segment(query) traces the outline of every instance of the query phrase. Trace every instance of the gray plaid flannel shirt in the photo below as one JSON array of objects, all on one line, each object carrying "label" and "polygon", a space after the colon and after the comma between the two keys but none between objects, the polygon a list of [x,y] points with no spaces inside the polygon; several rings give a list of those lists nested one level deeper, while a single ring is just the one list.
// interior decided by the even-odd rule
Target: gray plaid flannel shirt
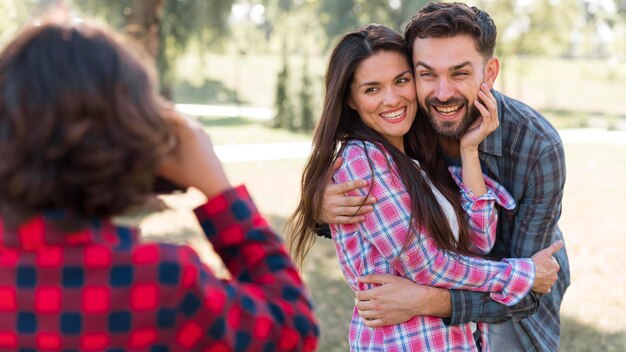
[{"label": "gray plaid flannel shirt", "polygon": [[[495,259],[508,257],[517,258],[529,257],[563,237],[557,223],[561,214],[563,190],[565,179],[565,163],[563,146],[557,131],[542,115],[528,106],[496,91],[492,91],[497,100],[500,125],[479,147],[481,160],[489,175],[504,186],[513,196],[518,206],[512,211],[500,210],[495,246],[489,256]],[[532,292],[516,305],[508,307],[491,300],[487,294],[476,292],[452,290],[452,317],[446,322],[453,325],[470,321],[496,323],[512,319],[514,327],[527,351],[558,351],[560,328],[559,310],[563,296],[570,283],[569,262],[564,248],[554,255],[561,268],[555,285],[549,294],[541,295]]]}]

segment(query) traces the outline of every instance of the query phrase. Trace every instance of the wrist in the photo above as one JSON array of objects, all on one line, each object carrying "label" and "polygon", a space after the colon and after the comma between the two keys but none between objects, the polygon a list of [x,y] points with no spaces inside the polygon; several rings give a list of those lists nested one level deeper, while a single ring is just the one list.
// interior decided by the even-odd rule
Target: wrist
[{"label": "wrist", "polygon": [[414,316],[426,315],[446,318],[451,316],[451,298],[449,290],[430,286],[417,285],[413,297],[414,304],[412,304],[412,312]]},{"label": "wrist", "polygon": [[446,289],[431,287],[430,294],[431,310],[430,315],[439,317],[443,318],[447,318],[451,316],[451,299],[449,291]]},{"label": "wrist", "polygon": [[461,145],[460,150],[460,154],[462,161],[462,162],[469,159],[470,158],[476,158],[478,161],[478,154],[479,156],[478,150],[478,146],[465,146]]},{"label": "wrist", "polygon": [[228,180],[224,177],[207,177],[205,180],[209,182],[203,182],[199,183],[196,187],[200,192],[204,194],[207,199],[211,199],[216,196],[231,188],[232,188]]}]

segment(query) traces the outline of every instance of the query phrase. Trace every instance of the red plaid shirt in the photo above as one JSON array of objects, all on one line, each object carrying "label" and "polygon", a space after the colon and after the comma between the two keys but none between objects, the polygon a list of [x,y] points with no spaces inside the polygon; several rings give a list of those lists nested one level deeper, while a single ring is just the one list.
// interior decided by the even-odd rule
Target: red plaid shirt
[{"label": "red plaid shirt", "polygon": [[159,243],[138,243],[136,230],[113,225],[109,220],[91,220],[84,229],[70,233],[59,230],[58,221],[64,214],[50,212],[33,218],[16,229],[7,228],[0,220],[0,351],[58,351],[62,350],[99,351],[240,351],[315,350],[319,330],[305,288],[283,245],[256,209],[245,188],[241,187],[224,192],[195,210],[203,230],[231,273],[233,280],[219,280],[190,247]]}]

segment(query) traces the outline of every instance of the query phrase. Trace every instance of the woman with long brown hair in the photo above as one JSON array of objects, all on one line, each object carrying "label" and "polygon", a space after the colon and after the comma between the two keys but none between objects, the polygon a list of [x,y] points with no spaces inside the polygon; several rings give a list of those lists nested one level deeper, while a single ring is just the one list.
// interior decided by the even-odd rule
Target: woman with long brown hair
[{"label": "woman with long brown hair", "polygon": [[[368,181],[367,191],[359,194],[358,190],[348,195],[373,196],[377,199],[373,212],[360,224],[330,225],[340,264],[348,285],[355,292],[368,287],[356,279],[370,273],[387,273],[405,277],[419,283],[448,288],[461,288],[491,292],[494,299],[505,304],[514,304],[533,287],[535,265],[531,259],[516,259],[493,262],[475,257],[489,251],[494,242],[496,220],[495,203],[508,208],[515,206],[512,199],[502,187],[482,174],[476,151],[479,143],[498,126],[496,106],[489,90],[485,87],[478,93],[481,100],[474,103],[481,115],[462,139],[463,169],[448,169],[436,156],[437,141],[431,127],[418,113],[412,67],[403,38],[392,30],[381,25],[371,24],[343,36],[332,52],[326,74],[323,112],[313,139],[313,150],[303,172],[300,204],[288,222],[291,246],[297,262],[301,264],[316,237],[313,233],[321,205],[321,195],[335,159],[342,156],[344,162],[333,174],[334,183],[363,179]],[[469,350],[477,350],[473,335],[478,330],[473,323],[447,327],[439,317],[416,317],[404,323],[373,329],[366,327],[355,308],[350,327],[350,344],[353,351],[387,351],[411,348],[418,350],[444,350],[458,347]]]}]

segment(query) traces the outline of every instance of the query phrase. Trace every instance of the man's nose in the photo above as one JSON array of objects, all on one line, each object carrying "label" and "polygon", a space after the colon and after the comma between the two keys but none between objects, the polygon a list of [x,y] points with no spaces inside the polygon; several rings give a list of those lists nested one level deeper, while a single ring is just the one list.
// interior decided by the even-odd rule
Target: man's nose
[{"label": "man's nose", "polygon": [[438,99],[443,102],[447,101],[455,95],[455,89],[453,85],[448,79],[444,78],[440,78],[437,84],[437,88],[436,89],[435,94]]}]

